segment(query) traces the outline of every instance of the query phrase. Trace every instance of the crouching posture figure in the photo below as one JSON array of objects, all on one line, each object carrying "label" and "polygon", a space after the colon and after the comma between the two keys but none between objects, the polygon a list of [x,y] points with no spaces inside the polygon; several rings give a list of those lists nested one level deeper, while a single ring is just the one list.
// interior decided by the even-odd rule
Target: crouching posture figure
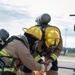
[{"label": "crouching posture figure", "polygon": [[[21,66],[22,64],[27,67],[31,70],[36,71],[45,72],[46,70],[46,66],[43,64],[38,63],[36,62],[31,54],[30,49],[30,42],[29,44],[30,41],[26,35],[25,33],[24,35],[14,36],[10,37],[12,38],[7,39],[6,43],[2,45],[1,49],[0,50],[0,75],[22,75],[22,74],[17,67],[18,66],[19,66],[20,62],[22,62]],[[1,40],[4,36],[3,34],[5,33],[9,33],[8,32],[4,30],[1,32],[2,38],[1,36]],[[38,38],[34,37],[30,40],[37,40],[37,39]],[[28,74],[27,71],[26,73]],[[32,34],[31,36],[33,36]],[[31,41],[33,42],[35,41]],[[33,35],[33,32],[32,33]]]},{"label": "crouching posture figure", "polygon": [[[39,40],[33,42],[29,42],[33,44],[35,42],[35,45],[30,47],[30,48],[32,52],[32,54],[35,60],[39,63],[43,63],[47,66],[48,65],[46,73],[46,75],[58,75],[58,63],[57,59],[61,52],[63,47],[62,44],[62,40],[61,33],[59,29],[60,28],[55,27],[57,26],[49,25],[48,23],[51,19],[50,15],[46,14],[44,14],[40,17],[39,17],[36,19],[37,25],[33,26],[28,29],[27,29],[26,33],[30,34],[37,38]],[[44,63],[40,57],[44,57],[45,58],[45,62]],[[29,36],[28,34],[27,36]]]}]

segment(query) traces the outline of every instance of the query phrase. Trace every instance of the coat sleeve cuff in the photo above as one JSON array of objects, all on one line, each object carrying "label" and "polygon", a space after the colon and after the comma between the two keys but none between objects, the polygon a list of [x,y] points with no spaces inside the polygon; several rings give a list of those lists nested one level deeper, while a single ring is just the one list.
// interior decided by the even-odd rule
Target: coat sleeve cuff
[{"label": "coat sleeve cuff", "polygon": [[50,60],[51,58],[54,62],[57,58],[57,55],[55,54],[51,54],[50,56]]}]

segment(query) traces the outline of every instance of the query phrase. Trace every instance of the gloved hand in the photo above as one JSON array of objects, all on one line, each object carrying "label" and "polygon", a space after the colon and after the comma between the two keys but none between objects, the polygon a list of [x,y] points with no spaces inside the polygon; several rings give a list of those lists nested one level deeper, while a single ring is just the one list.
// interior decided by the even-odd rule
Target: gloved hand
[{"label": "gloved hand", "polygon": [[42,68],[40,72],[43,73],[47,71],[47,69],[45,65],[43,64],[42,63]]},{"label": "gloved hand", "polygon": [[49,71],[50,70],[52,66],[52,62],[49,60],[48,59],[45,63],[46,67],[47,67],[47,71]]}]

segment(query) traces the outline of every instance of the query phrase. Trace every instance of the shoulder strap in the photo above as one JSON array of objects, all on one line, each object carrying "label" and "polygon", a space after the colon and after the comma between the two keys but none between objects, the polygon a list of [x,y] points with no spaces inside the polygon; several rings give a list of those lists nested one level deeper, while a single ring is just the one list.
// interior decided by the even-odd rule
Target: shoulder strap
[{"label": "shoulder strap", "polygon": [[17,36],[12,36],[7,40],[7,44],[8,43],[14,40],[15,39],[21,41],[25,46],[25,44],[24,40],[20,38]]},{"label": "shoulder strap", "polygon": [[21,41],[25,46],[25,44],[24,40],[20,38],[17,36],[11,36],[10,39],[9,37],[7,41],[5,41],[5,44],[0,46],[0,52],[7,44],[15,39]]}]

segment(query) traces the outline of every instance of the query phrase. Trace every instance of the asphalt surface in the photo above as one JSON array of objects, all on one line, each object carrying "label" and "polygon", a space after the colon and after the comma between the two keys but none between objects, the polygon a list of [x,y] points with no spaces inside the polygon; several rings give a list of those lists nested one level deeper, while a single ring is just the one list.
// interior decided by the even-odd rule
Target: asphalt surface
[{"label": "asphalt surface", "polygon": [[[59,68],[59,70],[58,70],[58,75],[75,75],[75,71],[72,70],[74,68],[75,69],[75,57],[66,57],[66,56],[59,56],[59,58],[58,58],[58,66],[61,67],[61,68]],[[66,67],[64,68],[64,67]],[[63,68],[62,68],[63,67]],[[67,69],[66,69],[67,68]]]}]

